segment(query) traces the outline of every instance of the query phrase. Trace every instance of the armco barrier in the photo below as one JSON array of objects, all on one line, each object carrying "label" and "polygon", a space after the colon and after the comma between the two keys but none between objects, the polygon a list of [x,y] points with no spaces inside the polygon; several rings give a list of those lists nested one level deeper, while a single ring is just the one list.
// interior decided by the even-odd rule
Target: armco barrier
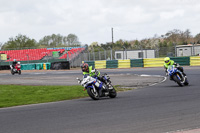
[{"label": "armco barrier", "polygon": [[189,66],[190,64],[190,57],[170,57],[170,59],[175,61],[177,63],[182,66]]},{"label": "armco barrier", "polygon": [[106,68],[118,68],[118,60],[107,60],[106,63]]},{"label": "armco barrier", "polygon": [[95,68],[98,69],[102,69],[106,68],[106,60],[102,60],[104,61],[95,61]]},{"label": "armco barrier", "polygon": [[131,66],[130,59],[126,60],[118,60],[118,68],[130,68]]},{"label": "armco barrier", "polygon": [[164,65],[164,58],[149,58],[147,59],[143,59],[144,65],[144,67],[163,67]]},{"label": "armco barrier", "polygon": [[190,66],[200,66],[200,57],[198,56],[196,57],[190,57]]},{"label": "armco barrier", "polygon": [[144,66],[143,61],[143,59],[131,59],[131,67],[143,67]]}]

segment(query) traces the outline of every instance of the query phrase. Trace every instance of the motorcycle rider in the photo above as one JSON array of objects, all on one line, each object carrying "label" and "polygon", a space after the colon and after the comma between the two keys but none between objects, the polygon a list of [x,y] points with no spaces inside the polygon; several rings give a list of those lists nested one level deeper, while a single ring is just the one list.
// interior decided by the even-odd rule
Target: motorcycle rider
[{"label": "motorcycle rider", "polygon": [[[168,75],[168,71],[167,73],[168,66],[173,65],[175,65],[176,68],[182,72],[185,77],[186,77],[186,75],[183,70],[183,67],[180,67],[180,65],[172,60],[168,57],[164,58],[164,66],[166,74],[167,77]],[[172,77],[169,78],[172,79]]]},{"label": "motorcycle rider", "polygon": [[[97,83],[96,81],[95,86],[99,88],[100,92],[100,96],[102,92],[101,93],[102,89],[106,90],[109,88],[105,85],[106,84],[101,81],[100,72],[97,70],[92,66],[90,66],[86,63],[82,63],[81,66],[81,67],[83,74],[83,78],[87,78],[87,76],[91,76],[92,77],[96,80],[95,78],[97,77]],[[101,83],[99,83],[100,80]]]},{"label": "motorcycle rider", "polygon": [[12,63],[12,65],[11,69],[14,69],[17,63],[16,59],[14,59]]},{"label": "motorcycle rider", "polygon": [[83,73],[83,75],[88,75],[92,77],[99,77],[100,76],[100,72],[93,67],[94,66],[90,66],[86,63],[82,63],[84,64],[81,64],[81,68]]}]

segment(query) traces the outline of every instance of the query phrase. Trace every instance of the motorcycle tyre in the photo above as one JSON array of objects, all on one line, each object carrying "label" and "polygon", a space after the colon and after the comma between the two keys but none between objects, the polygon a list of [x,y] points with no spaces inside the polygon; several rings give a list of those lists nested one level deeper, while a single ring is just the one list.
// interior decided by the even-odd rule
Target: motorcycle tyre
[{"label": "motorcycle tyre", "polygon": [[183,82],[182,84],[181,81],[175,76],[177,75],[173,75],[173,79],[176,83],[177,82],[178,85],[182,87],[183,86]]},{"label": "motorcycle tyre", "polygon": [[100,97],[99,97],[99,93],[97,93],[98,95],[96,96],[94,95],[92,91],[93,91],[92,88],[87,88],[87,92],[90,97],[94,100],[99,100]]},{"label": "motorcycle tyre", "polygon": [[117,93],[115,89],[113,88],[109,93],[109,97],[111,98],[115,98],[117,95]]},{"label": "motorcycle tyre", "polygon": [[11,69],[11,74],[14,75],[16,73],[12,70]]},{"label": "motorcycle tyre", "polygon": [[21,70],[19,70],[18,74],[21,75]]},{"label": "motorcycle tyre", "polygon": [[185,80],[184,85],[187,85],[185,86],[189,85],[188,79],[186,77]]}]

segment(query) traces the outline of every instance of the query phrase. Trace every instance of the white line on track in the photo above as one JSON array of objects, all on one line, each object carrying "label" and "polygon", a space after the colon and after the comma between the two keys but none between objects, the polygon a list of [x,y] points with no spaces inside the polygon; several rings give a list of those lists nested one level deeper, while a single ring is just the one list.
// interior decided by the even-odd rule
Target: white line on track
[{"label": "white line on track", "polygon": [[157,84],[165,82],[167,79],[167,77],[159,75],[150,75],[142,74],[138,76],[148,77],[152,77],[150,76],[156,77],[160,77],[164,78],[161,82],[155,83],[148,86],[153,86]]}]

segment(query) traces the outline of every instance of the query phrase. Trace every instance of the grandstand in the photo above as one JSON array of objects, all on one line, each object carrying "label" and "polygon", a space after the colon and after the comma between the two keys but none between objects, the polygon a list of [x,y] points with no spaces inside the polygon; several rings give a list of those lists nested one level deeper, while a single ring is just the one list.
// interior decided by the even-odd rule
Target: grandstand
[{"label": "grandstand", "polygon": [[50,57],[54,58],[56,57],[53,57],[53,52],[57,52],[59,53],[57,59],[65,59],[72,60],[70,59],[74,58],[80,54],[86,48],[82,47],[75,47],[67,48],[63,47],[65,48],[50,48],[32,49],[14,50],[0,51],[0,54],[4,54],[7,55],[7,60],[5,60],[5,62],[12,61],[15,59],[18,61],[24,61],[39,60],[43,60],[45,57],[52,58]]}]

